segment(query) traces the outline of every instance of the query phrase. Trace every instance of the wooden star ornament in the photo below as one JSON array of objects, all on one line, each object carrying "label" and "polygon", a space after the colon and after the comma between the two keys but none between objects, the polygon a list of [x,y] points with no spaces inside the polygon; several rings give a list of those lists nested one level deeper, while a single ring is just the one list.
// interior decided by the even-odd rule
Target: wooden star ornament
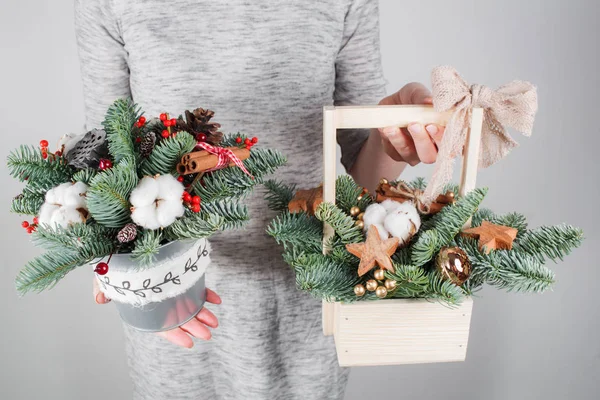
[{"label": "wooden star ornament", "polygon": [[518,231],[516,228],[494,224],[484,220],[479,227],[467,229],[461,232],[461,235],[478,239],[478,246],[480,251],[485,251],[486,255],[492,250],[497,250],[501,249],[510,250],[517,235]]},{"label": "wooden star ornament", "polygon": [[319,205],[323,202],[323,186],[318,187],[313,189],[303,190],[298,190],[295,195],[293,199],[288,203],[288,208],[291,213],[295,213],[303,211],[310,215],[314,215],[315,211]]},{"label": "wooden star ornament", "polygon": [[377,265],[381,268],[393,272],[395,271],[392,264],[391,258],[399,244],[399,238],[391,238],[382,240],[376,227],[372,224],[367,231],[367,240],[363,243],[346,244],[346,249],[352,254],[360,258],[360,262],[358,272],[358,276],[363,276]]}]

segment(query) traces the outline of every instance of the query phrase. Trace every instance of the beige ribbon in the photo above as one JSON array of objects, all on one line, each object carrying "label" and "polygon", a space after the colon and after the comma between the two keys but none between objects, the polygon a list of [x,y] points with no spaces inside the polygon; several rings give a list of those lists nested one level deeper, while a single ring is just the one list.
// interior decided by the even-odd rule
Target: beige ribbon
[{"label": "beige ribbon", "polygon": [[486,168],[505,157],[513,147],[518,145],[506,131],[504,127],[512,127],[526,136],[531,136],[534,119],[538,108],[536,88],[531,83],[523,81],[513,81],[494,90],[482,85],[468,85],[453,67],[443,66],[434,69],[432,73],[432,89],[433,103],[436,111],[441,112],[455,109],[446,127],[439,151],[433,175],[425,191],[425,203],[430,204],[452,178],[453,170],[453,158],[461,153],[466,141],[472,110],[476,106],[484,109],[484,118],[478,168]]}]

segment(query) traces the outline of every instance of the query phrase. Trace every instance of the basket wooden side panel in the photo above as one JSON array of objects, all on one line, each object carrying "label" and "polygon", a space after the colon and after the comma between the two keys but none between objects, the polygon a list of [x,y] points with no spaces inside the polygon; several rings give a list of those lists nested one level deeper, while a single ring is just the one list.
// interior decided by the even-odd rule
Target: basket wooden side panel
[{"label": "basket wooden side panel", "polygon": [[458,308],[450,308],[441,304],[418,299],[409,299],[387,300],[349,304],[336,303],[334,330],[334,334],[339,364],[344,367],[357,366],[404,364],[464,361],[466,356],[473,302],[469,297]]}]

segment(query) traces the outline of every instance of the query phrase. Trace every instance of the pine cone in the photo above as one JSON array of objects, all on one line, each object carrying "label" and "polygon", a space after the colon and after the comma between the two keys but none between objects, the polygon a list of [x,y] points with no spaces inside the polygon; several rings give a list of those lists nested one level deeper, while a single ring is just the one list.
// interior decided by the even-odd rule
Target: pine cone
[{"label": "pine cone", "polygon": [[192,112],[185,110],[185,122],[181,115],[177,121],[177,130],[185,131],[195,136],[199,134],[206,134],[206,142],[213,145],[217,145],[222,141],[223,133],[219,131],[221,124],[209,121],[214,116],[214,112],[210,110],[205,110],[201,108],[197,108]]},{"label": "pine cone", "polygon": [[152,152],[154,148],[156,140],[156,135],[154,132],[150,131],[144,135],[140,143],[140,153],[142,157],[148,157]]},{"label": "pine cone", "polygon": [[118,233],[117,236],[117,240],[121,243],[127,243],[132,241],[136,238],[137,234],[137,226],[133,223],[129,223],[123,227]]}]

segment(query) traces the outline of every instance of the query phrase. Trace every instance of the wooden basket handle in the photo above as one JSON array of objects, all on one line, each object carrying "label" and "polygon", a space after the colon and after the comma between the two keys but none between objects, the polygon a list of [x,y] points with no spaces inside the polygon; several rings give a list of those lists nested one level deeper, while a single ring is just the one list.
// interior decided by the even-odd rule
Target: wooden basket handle
[{"label": "wooden basket handle", "polygon": [[[335,186],[337,175],[336,169],[337,163],[336,157],[337,151],[336,133],[337,129],[358,128],[381,128],[395,126],[403,128],[413,123],[446,125],[452,115],[453,110],[441,113],[435,111],[432,106],[420,105],[402,105],[398,106],[344,106],[338,107],[328,106],[323,109],[323,158],[324,166],[323,189],[323,201],[335,203]],[[463,196],[475,188],[483,120],[483,108],[474,108],[472,111],[471,122],[464,150],[459,190],[459,194]],[[334,304],[323,301],[322,313],[323,331],[325,335],[332,335],[334,331],[335,311]],[[333,229],[327,223],[324,227],[324,242],[334,235]],[[323,245],[323,253],[328,252]]]}]

